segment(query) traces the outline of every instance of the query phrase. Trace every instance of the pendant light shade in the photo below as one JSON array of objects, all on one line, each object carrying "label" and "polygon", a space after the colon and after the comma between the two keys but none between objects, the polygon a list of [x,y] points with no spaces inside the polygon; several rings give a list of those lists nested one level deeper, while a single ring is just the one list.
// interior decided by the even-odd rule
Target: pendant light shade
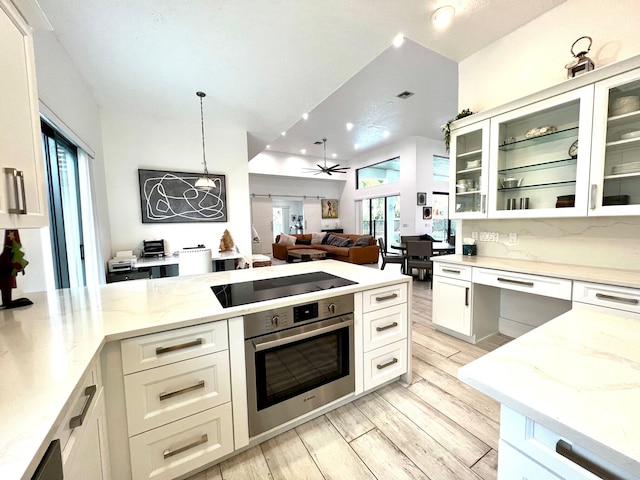
[{"label": "pendant light shade", "polygon": [[206,160],[205,147],[205,134],[204,130],[203,107],[203,98],[207,95],[203,92],[196,92],[196,95],[200,98],[201,120],[202,143],[203,155],[203,164],[204,168],[202,176],[199,177],[194,186],[198,189],[204,190],[208,190],[214,187],[215,183],[209,176]]}]

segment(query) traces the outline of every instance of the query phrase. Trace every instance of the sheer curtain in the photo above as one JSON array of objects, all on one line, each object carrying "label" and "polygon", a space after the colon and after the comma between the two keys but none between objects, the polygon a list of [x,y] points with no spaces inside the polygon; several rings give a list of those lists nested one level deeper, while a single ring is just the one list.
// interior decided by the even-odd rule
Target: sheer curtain
[{"label": "sheer curtain", "polygon": [[80,195],[82,218],[82,225],[84,241],[84,257],[86,281],[86,286],[94,286],[103,283],[105,278],[104,268],[104,264],[101,260],[100,254],[101,250],[100,239],[98,232],[96,209],[91,195],[92,189],[91,172],[90,163],[92,159],[84,150],[78,147],[78,171],[80,186]]}]

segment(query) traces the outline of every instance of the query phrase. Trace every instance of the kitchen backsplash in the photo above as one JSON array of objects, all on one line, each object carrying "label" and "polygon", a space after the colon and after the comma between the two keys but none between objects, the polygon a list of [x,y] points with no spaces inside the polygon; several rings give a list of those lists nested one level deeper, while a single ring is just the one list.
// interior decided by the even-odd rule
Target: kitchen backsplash
[{"label": "kitchen backsplash", "polygon": [[[636,217],[584,218],[505,220],[466,220],[462,222],[461,238],[472,237],[473,231],[478,233],[477,247],[478,255],[591,266],[640,270],[640,219]],[[499,233],[499,242],[480,241],[484,233]],[[516,242],[509,242],[512,233],[516,234]]]}]

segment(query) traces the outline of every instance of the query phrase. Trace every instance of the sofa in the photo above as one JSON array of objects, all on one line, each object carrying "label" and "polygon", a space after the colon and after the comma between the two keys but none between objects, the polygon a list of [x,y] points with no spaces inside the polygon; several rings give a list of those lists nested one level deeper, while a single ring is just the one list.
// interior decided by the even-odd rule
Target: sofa
[{"label": "sofa", "polygon": [[[332,233],[310,233],[308,234],[301,234],[287,235],[283,234],[276,236],[275,243],[272,244],[272,249],[273,257],[282,260],[288,260],[288,250],[316,249],[327,252],[327,258],[343,261],[356,264],[377,263],[379,255],[379,248],[376,243],[374,237],[367,235],[346,234]],[[331,243],[338,243],[345,242],[345,246],[332,245]],[[334,236],[333,240],[330,236]]]}]

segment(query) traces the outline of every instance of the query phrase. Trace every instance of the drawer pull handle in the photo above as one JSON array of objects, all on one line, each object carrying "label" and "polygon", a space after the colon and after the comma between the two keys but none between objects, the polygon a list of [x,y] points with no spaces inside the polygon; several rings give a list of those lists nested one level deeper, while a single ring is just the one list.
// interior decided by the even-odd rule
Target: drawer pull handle
[{"label": "drawer pull handle", "polygon": [[483,194],[481,198],[481,213],[486,213],[486,194]]},{"label": "drawer pull handle", "polygon": [[85,418],[89,410],[90,405],[97,390],[97,385],[92,385],[85,388],[84,394],[86,398],[80,415],[71,418],[69,422],[69,428],[73,429],[82,425]]},{"label": "drawer pull handle", "polygon": [[203,345],[203,338],[198,338],[193,341],[188,342],[181,344],[176,345],[167,347],[156,347],[156,355],[172,352],[183,349],[189,348],[194,346]]},{"label": "drawer pull handle", "polygon": [[625,303],[633,305],[637,305],[639,303],[638,299],[632,298],[628,298],[611,295],[599,293],[596,293],[596,297],[600,299],[608,300],[618,302]]},{"label": "drawer pull handle", "polygon": [[559,440],[556,444],[556,453],[557,453],[590,472],[599,478],[610,480],[623,480],[621,477],[607,470],[590,460],[573,451],[571,444],[563,440]]},{"label": "drawer pull handle", "polygon": [[375,297],[375,300],[378,301],[390,300],[391,299],[398,298],[398,294],[394,293],[388,295],[380,297]]},{"label": "drawer pull handle", "polygon": [[208,434],[202,434],[201,438],[191,443],[178,448],[174,450],[166,449],[163,453],[163,458],[166,459],[179,454],[203,444],[208,442]]},{"label": "drawer pull handle", "polygon": [[381,370],[394,364],[398,363],[398,359],[394,358],[392,360],[384,364],[379,364],[377,365],[377,369]]},{"label": "drawer pull handle", "polygon": [[531,287],[535,286],[533,282],[524,281],[509,279],[501,277],[496,278],[499,282],[503,282],[508,283],[519,285],[530,287]]},{"label": "drawer pull handle", "polygon": [[452,269],[443,268],[442,271],[448,273],[460,274],[461,272],[460,270],[456,270]]},{"label": "drawer pull handle", "polygon": [[467,287],[465,289],[465,306],[469,306],[469,293],[470,289],[471,288]]},{"label": "drawer pull handle", "polygon": [[205,387],[205,382],[206,381],[202,380],[194,385],[187,387],[168,393],[163,393],[159,394],[159,400],[162,401],[176,396],[194,391]]},{"label": "drawer pull handle", "polygon": [[590,198],[590,209],[594,210],[596,207],[597,197],[596,199],[597,191],[597,184],[593,184],[591,185]]},{"label": "drawer pull handle", "polygon": [[388,325],[381,327],[376,327],[376,331],[380,332],[388,329],[393,328],[398,326],[398,323],[394,321],[394,322]]},{"label": "drawer pull handle", "polygon": [[[27,214],[24,178],[24,172],[13,168],[5,168],[5,174],[11,175],[13,179],[14,194],[15,208],[8,208],[8,213],[15,214]],[[18,183],[18,177],[20,180],[20,186]],[[18,193],[21,192],[21,195]]]}]

